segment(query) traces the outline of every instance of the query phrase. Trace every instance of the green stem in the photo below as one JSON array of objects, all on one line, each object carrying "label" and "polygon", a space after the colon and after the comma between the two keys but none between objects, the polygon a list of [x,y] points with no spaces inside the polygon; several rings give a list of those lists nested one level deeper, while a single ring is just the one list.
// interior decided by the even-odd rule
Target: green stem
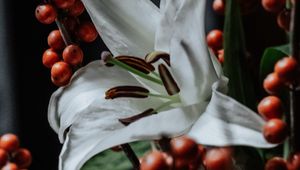
[{"label": "green stem", "polygon": [[122,68],[143,78],[158,84],[161,85],[163,85],[163,82],[159,79],[152,77],[144,73],[139,71],[139,70],[133,68],[128,65],[113,58],[110,58],[107,62],[118,66]]},{"label": "green stem", "polygon": [[158,94],[148,93],[148,96],[162,98],[172,100],[173,100],[173,97],[171,96],[162,95]]}]

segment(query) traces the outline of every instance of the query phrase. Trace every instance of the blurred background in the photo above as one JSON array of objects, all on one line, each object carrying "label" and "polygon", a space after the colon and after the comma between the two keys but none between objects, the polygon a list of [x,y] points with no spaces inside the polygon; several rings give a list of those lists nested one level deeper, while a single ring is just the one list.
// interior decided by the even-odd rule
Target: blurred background
[{"label": "blurred background", "polygon": [[[57,170],[58,158],[61,146],[56,135],[49,125],[47,118],[47,108],[51,94],[58,88],[51,83],[50,76],[50,71],[42,65],[42,54],[48,48],[47,41],[47,37],[50,31],[57,28],[55,24],[47,25],[40,24],[35,18],[34,13],[36,7],[41,1],[34,0],[30,1],[8,1],[0,0],[0,101],[0,135],[9,132],[17,134],[21,141],[21,146],[27,148],[32,152],[33,158],[33,165],[28,169],[37,170]],[[280,30],[276,25],[276,16],[263,11],[258,0],[258,4],[252,13],[244,16],[244,23],[248,50],[252,53],[253,75],[257,77],[258,63],[263,49],[267,46],[282,44],[285,40],[284,32]],[[85,59],[84,63],[97,59],[101,51],[106,48],[98,37],[97,41],[91,44],[83,44],[82,47],[85,53]],[[207,31],[216,28],[222,29],[223,21],[223,17],[212,12],[211,7],[212,0],[207,5],[208,12],[207,15]],[[259,90],[261,87],[257,81],[256,85]]]}]

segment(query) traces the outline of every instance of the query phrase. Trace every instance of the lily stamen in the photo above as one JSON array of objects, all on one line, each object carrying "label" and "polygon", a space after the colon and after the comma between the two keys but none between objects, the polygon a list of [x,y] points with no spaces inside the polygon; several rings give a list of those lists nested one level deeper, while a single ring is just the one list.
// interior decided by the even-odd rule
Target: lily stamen
[{"label": "lily stamen", "polygon": [[106,91],[105,95],[105,99],[113,99],[123,97],[140,98],[147,98],[150,91],[145,88],[136,86],[116,86],[118,87],[114,87]]},{"label": "lily stamen", "polygon": [[151,108],[149,109],[148,109],[141,113],[127,118],[119,119],[119,123],[120,122],[126,126],[130,125],[129,124],[134,122],[140,119],[156,113],[157,112],[153,109]]},{"label": "lily stamen", "polygon": [[145,57],[145,61],[148,63],[154,63],[158,61],[160,59],[161,59],[166,62],[166,64],[170,66],[170,55],[168,53],[160,51],[156,51],[152,52],[146,55]]},{"label": "lily stamen", "polygon": [[145,62],[145,60],[143,60],[143,59],[131,56],[118,56],[114,58],[136,69],[146,74],[150,74],[149,73],[154,71],[155,69],[156,68],[149,63]]},{"label": "lily stamen", "polygon": [[162,80],[166,90],[167,91],[169,95],[173,95],[179,93],[180,91],[180,90],[176,82],[167,68],[164,64],[160,64],[158,68],[160,76]]},{"label": "lily stamen", "polygon": [[120,61],[114,58],[113,57],[110,52],[102,52],[101,57],[105,64],[111,64],[116,65],[126,70],[143,78],[158,84],[161,85],[163,85],[162,81],[159,79],[155,77],[153,77],[142,72],[141,71],[134,68],[127,64]]}]

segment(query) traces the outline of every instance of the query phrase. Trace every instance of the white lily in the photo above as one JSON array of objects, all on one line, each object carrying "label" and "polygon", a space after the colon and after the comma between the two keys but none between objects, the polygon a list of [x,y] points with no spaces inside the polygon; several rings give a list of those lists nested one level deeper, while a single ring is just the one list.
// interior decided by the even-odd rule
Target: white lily
[{"label": "white lily", "polygon": [[159,9],[149,0],[82,0],[104,42],[114,55],[125,55],[142,56],[155,50],[168,52],[171,57],[171,65],[170,70],[180,89],[180,105],[171,105],[157,114],[145,117],[125,126],[117,120],[140,113],[149,108],[156,108],[166,100],[151,96],[145,99],[124,98],[111,100],[105,100],[105,92],[114,86],[127,85],[145,87],[155,94],[160,94],[164,91],[164,87],[139,77],[117,67],[107,67],[99,61],[94,61],[76,72],[68,86],[58,89],[51,97],[48,116],[51,127],[58,133],[60,141],[64,143],[60,158],[59,170],[79,170],[86,161],[96,154],[114,146],[135,141],[158,139],[163,135],[176,136],[184,134],[188,134],[201,144],[218,146],[233,145],[243,145],[266,148],[275,146],[266,142],[261,132],[261,128],[265,122],[262,118],[252,111],[226,95],[227,81],[214,57],[209,55],[205,39],[204,26],[205,0],[162,0]]}]

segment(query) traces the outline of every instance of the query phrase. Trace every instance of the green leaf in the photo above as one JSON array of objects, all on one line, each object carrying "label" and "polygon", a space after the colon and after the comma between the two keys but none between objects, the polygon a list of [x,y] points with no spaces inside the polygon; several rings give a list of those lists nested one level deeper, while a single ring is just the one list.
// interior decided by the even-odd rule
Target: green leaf
[{"label": "green leaf", "polygon": [[[115,152],[110,150],[106,150],[106,151],[96,155],[88,161],[85,164],[81,169],[82,170],[133,170],[132,166],[130,162],[122,151],[118,152]],[[131,144],[131,146],[137,155],[139,157],[143,156],[145,153],[151,149],[150,144],[149,142],[136,142]]]},{"label": "green leaf", "polygon": [[253,83],[249,75],[247,67],[246,58],[246,54],[244,36],[239,6],[237,0],[226,0],[226,12],[224,30],[224,54],[225,58],[223,70],[225,75],[229,78],[229,82],[228,87],[229,87],[229,91],[228,95],[232,97],[238,101],[253,109],[255,108],[255,95],[253,87]]},{"label": "green leaf", "polygon": [[290,50],[289,45],[281,45],[283,46],[272,47],[266,48],[261,59],[260,66],[260,80],[263,81],[266,76],[270,73],[273,72],[274,66],[278,60],[279,60],[284,57],[288,55],[290,55]]}]

